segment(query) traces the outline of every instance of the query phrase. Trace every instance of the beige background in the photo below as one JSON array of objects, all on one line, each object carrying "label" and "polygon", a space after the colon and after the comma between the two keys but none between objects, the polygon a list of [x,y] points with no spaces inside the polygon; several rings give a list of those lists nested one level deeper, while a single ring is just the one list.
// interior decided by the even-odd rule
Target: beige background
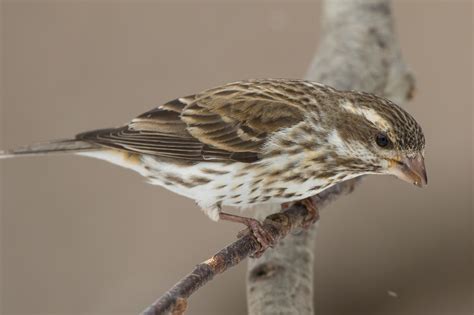
[{"label": "beige background", "polygon": [[[49,139],[67,137],[88,129],[118,125],[162,102],[233,80],[257,77],[302,77],[314,53],[319,35],[320,3],[300,2],[224,2],[182,1],[178,3],[122,1],[39,1],[3,1],[2,6],[2,109],[1,128],[5,147]],[[427,139],[427,165],[430,184],[421,190],[388,177],[372,177],[350,196],[342,199],[323,211],[317,243],[315,298],[318,314],[430,314],[473,315],[472,206],[473,5],[471,1],[415,1],[396,1],[394,8],[403,53],[417,75],[417,98],[406,106],[424,128]],[[233,239],[239,227],[229,223],[214,223],[207,219],[191,201],[146,183],[135,173],[95,160],[78,157],[56,156],[2,161],[2,214],[1,218],[2,314],[136,314],[194,266]],[[189,314],[245,314],[245,267],[244,263],[216,279],[191,298]],[[389,296],[388,291],[396,292],[398,297]]]}]

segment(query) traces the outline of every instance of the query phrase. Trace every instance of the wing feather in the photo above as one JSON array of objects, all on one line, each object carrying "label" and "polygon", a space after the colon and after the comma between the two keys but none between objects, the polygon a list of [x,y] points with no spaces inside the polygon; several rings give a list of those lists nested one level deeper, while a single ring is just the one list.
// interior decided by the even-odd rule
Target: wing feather
[{"label": "wing feather", "polygon": [[264,143],[272,133],[282,128],[293,126],[304,119],[304,108],[285,92],[287,87],[281,80],[261,80],[259,81],[243,81],[208,90],[198,94],[176,99],[142,114],[123,127],[91,131],[77,135],[77,139],[84,140],[105,146],[140,153],[193,161],[233,160],[245,162],[253,162],[258,160]]}]

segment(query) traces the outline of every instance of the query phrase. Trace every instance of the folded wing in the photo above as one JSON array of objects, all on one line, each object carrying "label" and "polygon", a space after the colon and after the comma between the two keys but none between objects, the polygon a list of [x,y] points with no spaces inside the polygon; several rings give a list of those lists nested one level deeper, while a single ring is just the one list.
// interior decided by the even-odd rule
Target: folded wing
[{"label": "folded wing", "polygon": [[250,81],[237,82],[205,91],[199,94],[176,99],[143,114],[132,120],[128,125],[117,128],[96,130],[77,135],[77,139],[91,142],[105,146],[140,153],[190,161],[216,161],[231,160],[251,163],[259,160],[262,147],[274,131],[294,125],[304,119],[304,109],[290,100],[285,94],[280,85],[269,80],[260,82]]}]

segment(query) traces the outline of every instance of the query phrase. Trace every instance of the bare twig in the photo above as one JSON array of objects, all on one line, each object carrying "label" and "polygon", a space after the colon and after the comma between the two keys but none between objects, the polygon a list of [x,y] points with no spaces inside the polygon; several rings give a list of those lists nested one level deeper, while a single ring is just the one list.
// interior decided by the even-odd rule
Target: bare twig
[{"label": "bare twig", "polygon": [[[197,265],[192,272],[183,278],[142,313],[143,315],[160,314],[166,314],[170,312],[174,314],[180,314],[185,308],[187,298],[216,275],[223,272],[239,263],[244,259],[260,249],[260,245],[256,239],[252,234],[247,234],[233,243],[223,249],[207,260]],[[276,239],[282,239],[291,231],[299,227],[308,213],[307,209],[303,206],[298,204],[289,208],[282,212],[270,215],[263,221],[263,228],[271,234]]]}]

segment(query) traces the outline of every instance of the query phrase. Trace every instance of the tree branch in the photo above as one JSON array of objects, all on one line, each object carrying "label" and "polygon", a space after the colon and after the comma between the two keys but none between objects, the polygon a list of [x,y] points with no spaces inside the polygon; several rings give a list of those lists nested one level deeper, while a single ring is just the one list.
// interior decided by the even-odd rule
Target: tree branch
[{"label": "tree branch", "polygon": [[[226,247],[207,260],[197,265],[192,272],[183,278],[142,313],[144,315],[151,315],[172,313],[173,314],[180,314],[185,311],[187,298],[203,285],[209,281],[216,275],[223,272],[239,263],[244,259],[260,250],[260,245],[253,234],[249,233]],[[307,209],[300,204],[296,204],[281,212],[269,215],[263,222],[263,228],[277,240],[281,240],[289,233],[301,227],[302,222],[308,214]],[[260,278],[270,274],[271,270],[261,270],[255,272],[254,277]]]},{"label": "tree branch", "polygon": [[[307,74],[306,79],[324,83],[343,90],[361,90],[385,96],[400,104],[411,98],[414,88],[414,78],[402,59],[398,42],[395,36],[390,4],[390,0],[325,0],[323,4],[322,18],[323,22],[323,35],[317,52]],[[314,314],[313,295],[313,274],[316,227],[297,235],[290,235],[273,250],[267,250],[259,260],[248,260],[247,300],[249,315],[292,314],[307,315]],[[344,182],[326,190],[314,197],[319,211],[331,201],[353,188],[355,182]],[[259,216],[278,211],[279,205],[255,208],[251,210]],[[274,270],[271,275],[266,277],[253,277],[261,269]]]},{"label": "tree branch", "polygon": [[[356,89],[384,95],[399,103],[406,101],[412,95],[414,83],[413,77],[403,62],[398,44],[394,34],[389,0],[326,0],[323,12],[324,24],[324,33],[319,50],[306,76],[310,80],[326,83],[340,89]],[[308,213],[305,207],[297,204],[280,213],[280,205],[259,206],[254,212],[260,217],[266,217],[262,226],[277,239],[285,241],[279,243],[276,248],[267,250],[261,258],[249,260],[247,291],[249,314],[313,314],[313,276],[315,227],[298,234],[289,233],[298,230]],[[143,312],[142,315],[163,314],[181,314],[185,311],[188,297],[218,274],[237,264],[261,248],[255,237],[249,234],[229,245],[207,260],[195,267],[193,271],[181,280]],[[351,192],[358,180],[356,179],[332,187],[313,197],[319,210],[343,194]]]}]

